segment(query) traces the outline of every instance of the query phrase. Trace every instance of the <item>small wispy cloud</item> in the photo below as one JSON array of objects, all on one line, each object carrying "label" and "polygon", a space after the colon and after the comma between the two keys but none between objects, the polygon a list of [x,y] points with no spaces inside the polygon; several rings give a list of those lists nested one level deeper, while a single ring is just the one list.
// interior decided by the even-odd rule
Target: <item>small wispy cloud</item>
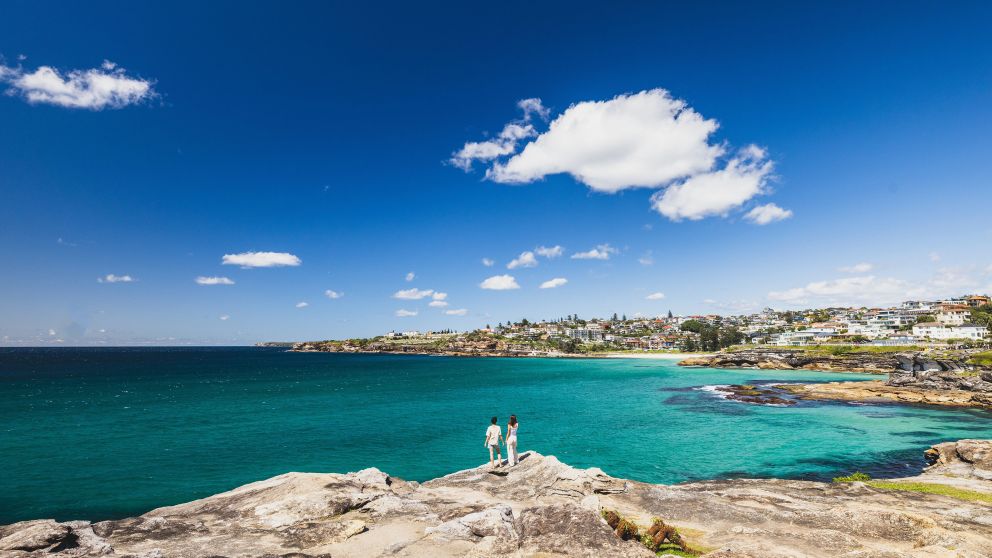
[{"label": "small wispy cloud", "polygon": [[618,253],[618,250],[607,244],[600,244],[594,248],[584,252],[580,252],[576,253],[571,256],[572,259],[582,259],[609,260],[611,255]]},{"label": "small wispy cloud", "polygon": [[463,316],[467,315],[468,311],[468,310],[463,308],[461,309],[455,309],[447,310],[446,309],[445,314],[449,315],[458,316]]},{"label": "small wispy cloud", "polygon": [[482,262],[483,265],[487,267],[491,267],[495,265],[495,261],[489,258],[482,258],[481,262]]},{"label": "small wispy cloud", "polygon": [[794,213],[790,210],[784,209],[773,203],[770,203],[762,205],[756,206],[745,214],[744,219],[754,224],[761,225],[765,225],[792,217]]},{"label": "small wispy cloud", "polygon": [[928,254],[928,258],[934,263],[942,261],[941,260],[941,254],[935,251],[933,251]]},{"label": "small wispy cloud", "polygon": [[234,254],[226,254],[222,256],[222,265],[237,265],[243,268],[293,267],[301,265],[301,259],[291,253],[269,252],[245,252]]},{"label": "small wispy cloud", "polygon": [[442,300],[432,300],[428,305],[431,307],[440,308],[446,307],[450,304],[446,301]]},{"label": "small wispy cloud", "polygon": [[344,293],[336,291],[330,289],[326,289],[324,293],[325,296],[330,299],[336,299],[340,298],[345,295],[344,294]]},{"label": "small wispy cloud", "polygon": [[434,292],[431,296],[433,300],[437,301],[441,301],[446,299],[448,295],[447,293],[443,292]]},{"label": "small wispy cloud", "polygon": [[408,272],[405,277],[405,281],[410,282],[414,280],[416,276],[414,272]]},{"label": "small wispy cloud", "polygon": [[395,317],[410,317],[418,315],[418,311],[413,311],[404,309],[400,309],[395,311]]},{"label": "small wispy cloud", "polygon": [[542,283],[539,288],[543,289],[547,289],[556,288],[564,285],[568,283],[568,279],[559,277],[548,280]]},{"label": "small wispy cloud", "polygon": [[653,265],[654,261],[652,251],[648,250],[645,254],[638,258],[638,262],[643,266],[648,266]]},{"label": "small wispy cloud", "polygon": [[300,309],[305,308],[309,306],[309,303],[304,301],[303,301],[296,303],[295,307]]},{"label": "small wispy cloud", "polygon": [[230,319],[230,316],[226,314],[219,316],[219,320],[224,321],[226,321]]},{"label": "small wispy cloud", "polygon": [[20,66],[11,67],[0,64],[0,82],[5,83],[9,86],[6,92],[10,96],[22,98],[30,104],[45,104],[74,109],[102,110],[107,108],[118,109],[155,97],[152,81],[127,75],[124,69],[109,61],[104,61],[99,68],[69,71],[64,74],[51,66],[41,66],[30,72]]},{"label": "small wispy cloud", "polygon": [[392,295],[393,298],[405,300],[419,300],[431,296],[434,292],[432,289],[422,290],[415,288],[409,288],[411,289],[399,290]]},{"label": "small wispy cloud", "polygon": [[109,274],[98,278],[96,282],[103,283],[128,283],[133,282],[136,280],[129,275],[122,275]]},{"label": "small wispy cloud", "polygon": [[563,247],[559,245],[554,246],[550,247],[541,246],[535,249],[537,255],[550,259],[556,258],[562,256],[564,251]]},{"label": "small wispy cloud", "polygon": [[206,276],[199,276],[195,278],[195,282],[199,285],[234,285],[235,283],[233,280],[227,277],[219,276],[208,277]]},{"label": "small wispy cloud", "polygon": [[503,274],[505,275],[498,275],[487,278],[480,284],[480,288],[490,290],[508,290],[519,289],[520,287],[513,276]]},{"label": "small wispy cloud", "polygon": [[539,264],[533,252],[529,251],[525,251],[508,263],[506,267],[509,269],[536,267]]},{"label": "small wispy cloud", "polygon": [[656,292],[648,295],[646,297],[647,300],[661,300],[665,298],[665,294],[661,292]]}]

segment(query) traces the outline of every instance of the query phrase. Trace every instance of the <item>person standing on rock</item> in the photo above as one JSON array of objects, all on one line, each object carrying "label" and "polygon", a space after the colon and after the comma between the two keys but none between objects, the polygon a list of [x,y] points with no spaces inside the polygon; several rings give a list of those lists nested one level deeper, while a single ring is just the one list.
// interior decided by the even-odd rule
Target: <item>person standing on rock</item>
[{"label": "person standing on rock", "polygon": [[[487,429],[485,443],[489,450],[490,460],[490,466],[494,469],[502,465],[500,445],[503,441],[501,429],[498,424],[498,418],[494,415],[491,419],[491,424]],[[494,452],[496,459],[494,463]]]},{"label": "person standing on rock", "polygon": [[509,466],[515,466],[519,460],[517,452],[517,437],[518,423],[516,415],[511,415],[508,423],[506,443],[508,454],[508,462]]}]

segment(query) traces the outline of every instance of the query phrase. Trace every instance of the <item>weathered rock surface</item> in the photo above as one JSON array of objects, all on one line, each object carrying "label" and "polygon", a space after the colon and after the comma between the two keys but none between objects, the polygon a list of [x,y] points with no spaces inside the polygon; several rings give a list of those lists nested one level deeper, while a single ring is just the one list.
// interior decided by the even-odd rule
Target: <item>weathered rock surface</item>
[{"label": "weathered rock surface", "polygon": [[910,385],[894,385],[878,380],[871,381],[837,382],[807,384],[787,384],[776,386],[792,393],[801,399],[869,402],[890,402],[960,407],[992,408],[992,394],[982,391],[968,391],[960,389],[952,389],[914,386]]},{"label": "weathered rock surface", "polygon": [[[504,556],[653,557],[640,542],[620,540],[599,513],[603,509],[616,510],[644,530],[659,516],[693,547],[711,558],[813,557],[882,558],[950,556],[972,558],[992,556],[992,506],[929,494],[879,490],[860,483],[831,484],[780,480],[722,480],[669,486],[645,484],[611,477],[597,469],[578,470],[551,457],[529,452],[516,467],[494,474],[484,467],[462,471],[421,484],[394,479],[373,468],[346,474],[289,473],[190,503],[157,509],[139,517],[91,524],[87,522],[28,521],[0,527],[0,556],[14,558],[97,556],[140,558],[177,557],[271,557],[292,558],[392,556],[423,557],[470,556]],[[992,492],[992,441],[964,440],[936,446],[927,452],[934,464],[920,478],[965,482]]]},{"label": "weathered rock surface", "polygon": [[683,366],[698,366],[718,368],[744,368],[789,370],[796,369],[847,372],[908,374],[921,373],[962,372],[975,368],[964,363],[968,354],[962,351],[960,357],[935,359],[922,353],[885,353],[855,352],[827,353],[798,349],[756,348],[717,353],[713,355],[688,358],[678,363]]}]

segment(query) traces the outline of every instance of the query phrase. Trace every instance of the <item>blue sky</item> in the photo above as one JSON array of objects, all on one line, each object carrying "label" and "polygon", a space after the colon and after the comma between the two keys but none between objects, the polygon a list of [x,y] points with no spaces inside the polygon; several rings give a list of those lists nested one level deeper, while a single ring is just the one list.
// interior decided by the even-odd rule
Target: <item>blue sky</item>
[{"label": "blue sky", "polygon": [[[471,7],[461,4],[210,3],[163,4],[14,2],[0,23],[0,278],[0,344],[228,343],[373,335],[393,329],[470,328],[510,319],[609,314],[714,313],[846,303],[869,304],[992,290],[992,169],[992,45],[986,29],[992,10],[986,3],[803,4],[524,3]],[[251,252],[290,254],[300,264],[250,268],[222,263],[224,256]],[[562,255],[507,270],[512,259],[540,247],[561,247]],[[494,159],[454,158],[469,141],[504,154]],[[512,275],[516,289],[483,289],[487,277]],[[196,277],[224,277],[234,284],[197,285]],[[599,248],[609,259],[572,257]],[[419,300],[393,296],[417,288]],[[538,288],[551,279],[568,280],[554,288]]]}]

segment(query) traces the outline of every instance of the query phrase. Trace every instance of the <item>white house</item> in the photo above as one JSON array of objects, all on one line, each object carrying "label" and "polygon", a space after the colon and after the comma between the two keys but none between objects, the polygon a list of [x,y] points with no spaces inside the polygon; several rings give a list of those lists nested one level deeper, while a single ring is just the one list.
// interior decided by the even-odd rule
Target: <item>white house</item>
[{"label": "white house", "polygon": [[957,326],[947,326],[941,323],[935,322],[929,322],[914,325],[913,330],[913,335],[918,338],[928,338],[936,340],[962,339],[981,340],[985,338],[988,334],[988,329],[984,326],[968,323]]},{"label": "white house", "polygon": [[947,305],[942,307],[938,314],[935,316],[938,322],[947,325],[961,325],[966,323],[970,317],[970,311],[965,305]]}]

